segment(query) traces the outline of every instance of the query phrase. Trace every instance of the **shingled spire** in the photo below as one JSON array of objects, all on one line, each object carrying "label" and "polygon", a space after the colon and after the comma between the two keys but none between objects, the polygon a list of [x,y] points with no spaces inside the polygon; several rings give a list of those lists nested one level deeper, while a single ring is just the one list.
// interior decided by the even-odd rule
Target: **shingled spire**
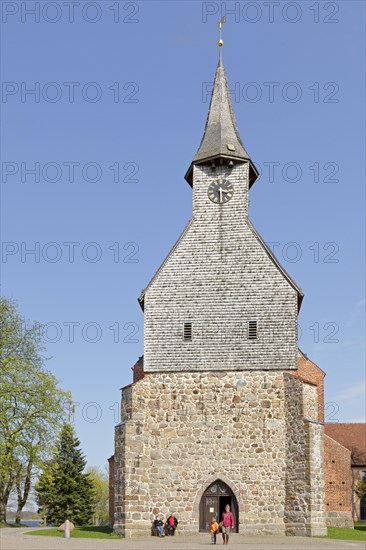
[{"label": "shingled spire", "polygon": [[192,185],[192,179],[193,165],[204,163],[209,161],[214,162],[218,159],[227,159],[227,161],[239,162],[248,161],[250,166],[250,186],[254,183],[258,176],[258,172],[255,166],[245,148],[239,134],[233,109],[225,70],[222,62],[220,49],[220,55],[215,77],[207,119],[204,134],[198,150],[184,178]]}]

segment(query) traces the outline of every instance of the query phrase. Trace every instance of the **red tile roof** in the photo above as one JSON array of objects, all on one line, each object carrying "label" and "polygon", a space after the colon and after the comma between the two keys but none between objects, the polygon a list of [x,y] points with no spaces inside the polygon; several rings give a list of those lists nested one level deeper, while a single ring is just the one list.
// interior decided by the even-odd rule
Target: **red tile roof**
[{"label": "red tile roof", "polygon": [[345,423],[333,422],[331,423],[325,423],[325,433],[333,439],[351,451],[351,455],[352,465],[357,466],[366,466],[366,423]]}]

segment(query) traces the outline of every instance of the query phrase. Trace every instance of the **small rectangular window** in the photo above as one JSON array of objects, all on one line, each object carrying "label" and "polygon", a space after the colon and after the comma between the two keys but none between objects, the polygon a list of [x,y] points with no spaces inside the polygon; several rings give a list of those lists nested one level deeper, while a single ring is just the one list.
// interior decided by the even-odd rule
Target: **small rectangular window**
[{"label": "small rectangular window", "polygon": [[252,339],[257,339],[257,321],[252,321],[254,320],[248,322],[248,338],[254,340]]},{"label": "small rectangular window", "polygon": [[192,322],[186,321],[188,322],[184,322],[183,333],[183,337],[184,341],[191,341],[192,339]]}]

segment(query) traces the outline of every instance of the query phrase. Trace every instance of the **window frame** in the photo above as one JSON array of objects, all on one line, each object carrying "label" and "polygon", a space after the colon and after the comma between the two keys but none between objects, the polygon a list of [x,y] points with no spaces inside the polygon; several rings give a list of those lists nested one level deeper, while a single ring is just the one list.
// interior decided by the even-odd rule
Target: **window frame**
[{"label": "window frame", "polygon": [[[254,319],[250,319],[249,321],[248,319],[248,333],[247,331],[248,340],[252,340],[253,341],[258,339],[258,321]],[[254,323],[255,325],[255,336],[252,336],[251,333],[253,329],[254,328],[250,325]]]},{"label": "window frame", "polygon": [[[183,341],[186,342],[192,342],[193,338],[193,324],[191,320],[187,320],[183,321]],[[186,337],[186,327],[187,329],[189,324],[189,338]]]}]

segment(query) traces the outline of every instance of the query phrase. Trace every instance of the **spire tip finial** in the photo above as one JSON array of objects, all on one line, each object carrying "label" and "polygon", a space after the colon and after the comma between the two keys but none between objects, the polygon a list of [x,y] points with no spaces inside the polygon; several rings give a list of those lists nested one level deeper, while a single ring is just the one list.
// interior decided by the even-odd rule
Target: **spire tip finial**
[{"label": "spire tip finial", "polygon": [[223,16],[218,23],[219,31],[219,38],[218,45],[220,49],[222,47],[224,43],[222,39],[222,27],[225,22],[225,17]]},{"label": "spire tip finial", "polygon": [[225,22],[225,17],[223,16],[218,23],[219,31],[219,39],[217,45],[218,43],[219,49],[219,66],[222,66],[222,56],[221,49],[224,44],[224,42],[222,38],[222,27]]}]

